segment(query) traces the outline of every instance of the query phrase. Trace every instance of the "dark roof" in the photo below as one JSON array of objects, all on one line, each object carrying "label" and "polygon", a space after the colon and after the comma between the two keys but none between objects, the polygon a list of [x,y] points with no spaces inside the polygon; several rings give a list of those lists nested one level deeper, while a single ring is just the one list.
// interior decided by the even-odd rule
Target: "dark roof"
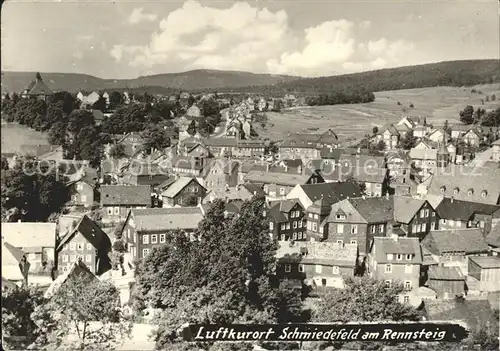
[{"label": "dark roof", "polygon": [[227,203],[226,203],[225,207],[225,211],[226,211],[230,213],[239,213],[244,202],[243,200],[234,200]]},{"label": "dark roof", "polygon": [[432,231],[427,234],[422,241],[422,245],[429,251],[434,254],[439,255],[446,253],[457,253],[464,252],[465,254],[482,253],[488,252],[489,248],[484,238],[480,229],[476,228],[471,228],[467,229],[458,229],[446,230]]},{"label": "dark roof", "polygon": [[101,205],[138,205],[151,206],[151,190],[150,186],[146,185],[131,186],[121,185],[104,185],[100,187],[101,197]]},{"label": "dark roof", "polygon": [[500,257],[496,256],[489,256],[483,257],[480,256],[476,257],[470,257],[469,259],[473,261],[475,263],[482,268],[487,268],[485,269],[492,268],[496,268],[496,269],[500,268]]},{"label": "dark roof", "polygon": [[52,92],[43,81],[41,78],[31,83],[28,89],[28,95],[50,95],[53,93]]},{"label": "dark roof", "polygon": [[496,247],[500,247],[500,222],[496,222],[498,223],[493,224],[491,229],[486,238],[487,244]]},{"label": "dark roof", "polygon": [[458,267],[448,267],[430,266],[428,272],[428,278],[434,280],[465,280],[466,278]]},{"label": "dark roof", "polygon": [[331,202],[331,204],[338,202],[349,197],[357,197],[361,196],[361,191],[359,187],[356,183],[350,182],[337,182],[335,183],[331,183],[309,184],[301,185],[301,187],[309,199],[314,202],[323,197],[323,199]]},{"label": "dark roof", "polygon": [[330,159],[337,160],[339,159],[341,155],[345,153],[345,150],[343,149],[333,148],[327,147],[323,147],[320,151],[320,157],[323,159]]},{"label": "dark roof", "polygon": [[7,242],[2,243],[4,244],[5,248],[9,250],[9,251],[15,259],[16,259],[19,263],[25,254],[21,249],[15,247]]},{"label": "dark roof", "polygon": [[[474,214],[486,214],[491,215],[500,208],[500,206],[467,201],[457,200],[450,198],[444,198],[437,207],[436,211],[440,218],[444,219],[455,220],[459,220],[466,221],[470,219]],[[460,191],[467,191],[467,189],[463,189]]]},{"label": "dark roof", "polygon": [[[413,264],[421,264],[423,260],[422,253],[418,238],[402,237],[403,238],[380,237],[374,237],[373,247],[370,251],[375,253],[375,260],[379,263],[404,264],[412,263]],[[399,261],[394,257],[390,262],[387,258],[388,254],[396,255],[399,254],[405,255],[409,254],[413,255],[411,260],[404,259]]]},{"label": "dark roof", "polygon": [[349,199],[349,201],[353,206],[369,223],[378,222],[384,222],[391,221],[394,217],[394,201],[392,197],[367,197],[365,198],[360,197]]},{"label": "dark roof", "polygon": [[102,122],[104,118],[104,115],[102,111],[93,109],[92,112],[94,119],[95,122]]},{"label": "dark roof", "polygon": [[303,164],[301,159],[283,159],[279,162],[282,162],[288,167],[296,168],[302,166]]},{"label": "dark roof", "polygon": [[62,238],[57,247],[57,250],[61,250],[63,246],[69,242],[74,237],[77,232],[84,236],[86,240],[92,244],[96,249],[105,252],[109,252],[111,249],[111,242],[107,234],[93,221],[85,214],[76,225]]},{"label": "dark roof", "polygon": [[255,183],[243,183],[245,184],[240,184],[241,187],[243,187],[252,194],[261,197],[266,195],[263,189],[261,184]]}]

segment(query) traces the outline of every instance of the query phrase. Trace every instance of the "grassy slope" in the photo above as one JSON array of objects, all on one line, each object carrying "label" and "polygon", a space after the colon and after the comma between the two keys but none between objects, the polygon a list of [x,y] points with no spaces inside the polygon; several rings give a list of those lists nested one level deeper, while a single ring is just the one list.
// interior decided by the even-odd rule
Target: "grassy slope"
[{"label": "grassy slope", "polygon": [[48,145],[47,135],[43,133],[33,130],[23,125],[13,124],[7,124],[2,121],[1,130],[1,153],[8,153],[19,152],[21,145]]},{"label": "grassy slope", "polygon": [[[289,110],[278,113],[267,112],[268,122],[264,129],[259,125],[255,127],[261,138],[267,137],[273,140],[280,140],[287,132],[307,132],[316,133],[331,128],[338,134],[341,141],[350,138],[360,138],[371,131],[374,126],[380,126],[387,123],[396,123],[404,116],[426,116],[428,122],[438,126],[448,119],[450,124],[459,123],[459,118],[458,114],[467,104],[488,109],[500,106],[500,101],[485,103],[484,107],[480,101],[487,94],[495,94],[500,98],[500,84],[490,84],[476,87],[485,93],[482,95],[471,93],[471,88],[437,87],[380,92],[376,93],[376,100],[370,103],[362,104],[309,107]],[[414,109],[407,108],[410,103],[414,104]],[[401,102],[402,106],[397,105],[397,101]],[[406,114],[402,109],[406,106]]]}]

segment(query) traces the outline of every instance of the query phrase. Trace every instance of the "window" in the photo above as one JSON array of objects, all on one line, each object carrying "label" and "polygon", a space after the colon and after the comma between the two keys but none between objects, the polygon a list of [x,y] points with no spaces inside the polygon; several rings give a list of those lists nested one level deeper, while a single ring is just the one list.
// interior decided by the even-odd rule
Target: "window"
[{"label": "window", "polygon": [[290,223],[286,223],[286,229],[290,229],[291,225],[290,227]]},{"label": "window", "polygon": [[82,251],[84,250],[84,244],[82,243],[77,243],[77,250]]},{"label": "window", "polygon": [[298,228],[302,228],[303,223],[302,220],[299,220],[298,223]]},{"label": "window", "polygon": [[142,242],[144,244],[149,244],[149,236],[148,234],[144,234],[142,238],[143,239]]},{"label": "window", "polygon": [[418,225],[414,224],[412,226],[412,232],[415,233],[417,232],[417,226]]},{"label": "window", "polygon": [[268,186],[266,185],[264,185],[263,189],[266,194],[268,193]]},{"label": "window", "polygon": [[302,234],[303,233],[299,232],[297,234],[298,239],[302,239]]},{"label": "window", "polygon": [[308,213],[308,216],[309,218],[313,218],[313,214],[312,213]]},{"label": "window", "polygon": [[408,264],[406,264],[405,267],[405,274],[411,274],[412,272],[412,265]]},{"label": "window", "polygon": [[304,265],[303,264],[299,264],[298,269],[299,272],[304,272]]},{"label": "window", "polygon": [[345,220],[346,218],[346,216],[342,214],[337,214],[336,217],[337,220]]},{"label": "window", "polygon": [[149,249],[146,248],[142,250],[142,256],[143,258],[147,256],[149,253]]},{"label": "window", "polygon": [[434,217],[435,217],[435,211],[432,211],[431,216]]},{"label": "window", "polygon": [[294,241],[295,240],[297,239],[297,233],[296,232],[292,234],[294,235],[292,236]]},{"label": "window", "polygon": [[384,232],[384,224],[380,224],[379,227],[379,232],[382,233]]},{"label": "window", "polygon": [[114,213],[115,215],[119,215],[120,211],[119,213],[119,207],[114,207]]},{"label": "window", "polygon": [[316,265],[315,268],[316,273],[321,273],[322,271],[322,266],[320,265]]},{"label": "window", "polygon": [[410,290],[411,288],[411,281],[405,281],[404,286],[405,289]]},{"label": "window", "polygon": [[358,226],[356,225],[352,225],[351,228],[351,234],[357,234],[358,232]]},{"label": "window", "polygon": [[342,224],[337,224],[337,233],[343,233],[344,231],[344,225]]},{"label": "window", "polygon": [[307,233],[303,232],[303,239],[306,239],[306,234]]},{"label": "window", "polygon": [[297,227],[297,221],[293,221],[293,228],[296,229]]},{"label": "window", "polygon": [[269,229],[272,230],[274,229],[274,224],[275,223],[271,222],[269,224]]},{"label": "window", "polygon": [[70,250],[75,250],[76,246],[76,244],[74,243],[70,243]]},{"label": "window", "polygon": [[402,260],[403,255],[401,254],[397,254],[396,258],[398,259],[396,260]]},{"label": "window", "polygon": [[92,262],[91,261],[91,255],[86,255],[85,257],[85,261],[88,263]]},{"label": "window", "polygon": [[374,234],[376,230],[376,227],[375,226],[371,226],[371,233]]},{"label": "window", "polygon": [[157,242],[157,236],[156,234],[152,234],[151,237],[151,244],[156,244]]},{"label": "window", "polygon": [[70,262],[75,262],[76,260],[76,255],[71,255],[70,258]]},{"label": "window", "polygon": [[323,227],[320,223],[319,229],[319,233],[321,233],[322,235],[323,231]]},{"label": "window", "polygon": [[409,303],[410,299],[410,297],[408,295],[404,295],[403,300],[404,303]]},{"label": "window", "polygon": [[386,288],[390,288],[391,286],[391,280],[386,280],[385,282],[385,286]]},{"label": "window", "polygon": [[290,215],[291,218],[294,218],[295,217],[295,213],[293,210]]},{"label": "window", "polygon": [[387,254],[387,259],[388,261],[392,261],[393,259],[393,254]]},{"label": "window", "polygon": [[337,244],[342,245],[343,245],[343,240],[337,240]]},{"label": "window", "polygon": [[487,191],[485,190],[484,189],[481,193],[481,197],[483,197],[483,198],[487,196]]},{"label": "window", "polygon": [[286,239],[286,237],[283,233],[281,236],[281,241],[285,241]]},{"label": "window", "polygon": [[285,188],[280,188],[280,195],[285,195]]},{"label": "window", "polygon": [[166,241],[166,234],[160,234],[159,241],[160,239],[160,243],[165,243]]},{"label": "window", "polygon": [[76,190],[79,191],[83,190],[83,185],[80,183],[78,183],[76,187]]},{"label": "window", "polygon": [[286,264],[285,267],[285,272],[289,273],[290,271],[291,273],[291,265],[290,264]]},{"label": "window", "polygon": [[412,254],[407,254],[406,257],[407,260],[411,260],[412,258]]},{"label": "window", "polygon": [[387,264],[386,266],[385,264],[385,273],[392,273],[392,266],[391,264]]},{"label": "window", "polygon": [[417,227],[417,232],[421,232],[421,228],[422,228],[421,224],[418,224]]},{"label": "window", "polygon": [[316,232],[317,230],[317,223],[313,222],[312,225],[312,230]]},{"label": "window", "polygon": [[300,211],[295,211],[295,215],[296,217],[300,217]]},{"label": "window", "polygon": [[446,224],[446,219],[443,219],[440,221],[444,224]]},{"label": "window", "polygon": [[351,239],[350,244],[357,244],[357,241],[356,240],[352,240]]},{"label": "window", "polygon": [[339,274],[339,267],[337,266],[333,266],[333,274]]},{"label": "window", "polygon": [[82,202],[86,202],[86,195],[81,195],[81,200]]},{"label": "window", "polygon": [[435,224],[433,221],[431,224],[430,230],[435,230]]},{"label": "window", "polygon": [[281,230],[285,230],[286,229],[286,225],[287,224],[283,223],[281,225]]},{"label": "window", "polygon": [[113,207],[107,207],[107,214],[109,215],[113,215]]},{"label": "window", "polygon": [[313,217],[313,218],[317,220],[318,218],[318,214],[314,214]]},{"label": "window", "polygon": [[64,262],[68,262],[68,255],[62,255],[62,261]]},{"label": "window", "polygon": [[425,209],[425,216],[426,218],[429,217],[429,210],[427,209]]},{"label": "window", "polygon": [[422,232],[425,232],[426,230],[426,223],[423,223],[422,226]]}]

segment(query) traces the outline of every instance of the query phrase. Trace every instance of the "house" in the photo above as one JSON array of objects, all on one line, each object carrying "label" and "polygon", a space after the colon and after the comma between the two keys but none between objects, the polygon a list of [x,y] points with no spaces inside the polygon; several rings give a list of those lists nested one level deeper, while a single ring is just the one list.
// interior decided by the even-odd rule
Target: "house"
[{"label": "house", "polygon": [[330,147],[334,148],[338,146],[338,137],[331,129],[321,134],[290,134],[283,140],[279,146],[279,156],[281,160],[285,158],[292,159],[302,158],[307,159],[316,159],[320,158],[320,150],[324,147]]},{"label": "house", "polygon": [[470,131],[473,127],[471,125],[467,125],[462,124],[458,125],[454,125],[450,127],[451,129],[451,138],[454,139],[459,139],[465,134]]},{"label": "house", "polygon": [[229,188],[235,188],[238,184],[238,172],[240,164],[237,160],[216,159],[212,164],[204,180],[204,185],[209,193],[210,201],[212,201],[216,198],[225,198]]},{"label": "house", "polygon": [[437,143],[432,143],[432,142],[426,139],[419,139],[416,143],[414,147],[414,149],[423,150],[430,150],[436,148]]},{"label": "house", "polygon": [[247,174],[244,179],[245,182],[263,184],[263,189],[269,199],[276,199],[280,198],[285,199],[291,190],[298,184],[315,184],[324,182],[323,178],[318,173],[307,170],[300,174],[271,172],[269,171],[251,170]]},{"label": "house", "polygon": [[[249,183],[242,184],[238,184],[234,189],[234,191],[230,191],[230,194],[228,195],[228,199],[232,199],[251,200],[254,196],[261,197],[267,196],[263,189],[263,186],[259,184]],[[206,197],[210,197],[210,193],[209,195]]]},{"label": "house", "polygon": [[471,129],[462,135],[461,138],[467,145],[478,146],[483,139],[482,135],[479,130],[475,128],[471,128]]},{"label": "house", "polygon": [[417,138],[422,138],[426,136],[430,128],[428,126],[418,125],[413,130],[413,136]]},{"label": "house", "polygon": [[132,256],[133,260],[140,260],[147,256],[153,248],[166,243],[168,232],[175,230],[180,230],[188,234],[193,234],[197,228],[199,223],[203,218],[203,214],[200,207],[178,207],[174,208],[134,209],[130,210],[124,224],[122,232],[122,240],[126,241],[128,253]]},{"label": "house", "polygon": [[492,227],[488,234],[487,233],[486,240],[487,244],[491,247],[493,255],[497,257],[500,252],[500,219],[496,218],[492,223]]},{"label": "house", "polygon": [[161,194],[164,208],[179,206],[194,206],[201,203],[207,193],[207,189],[200,184],[196,178],[186,177],[179,177],[176,181],[170,184]]},{"label": "house", "polygon": [[264,155],[265,147],[263,140],[242,140],[238,138],[233,138],[221,137],[219,138],[213,138],[203,139],[203,141],[212,154],[216,157],[260,157]]},{"label": "house", "polygon": [[182,92],[179,97],[179,103],[183,109],[187,110],[189,107],[191,102],[190,101],[192,97],[190,96],[192,95],[186,92]]},{"label": "house", "polygon": [[91,111],[94,118],[95,123],[96,125],[100,125],[103,121],[105,117],[104,113],[102,111],[94,109],[91,110],[93,111]]},{"label": "house", "polygon": [[408,129],[413,129],[418,123],[416,122],[418,121],[413,118],[409,116],[405,116],[396,124],[399,126],[405,125]]},{"label": "house", "polygon": [[455,200],[460,200],[495,205],[500,205],[500,174],[497,169],[493,169],[483,168],[479,170],[475,168],[469,168],[465,166],[457,166],[447,169],[438,171],[432,178],[429,184],[428,190],[428,194],[439,195],[449,198],[454,197]]},{"label": "house", "polygon": [[381,127],[375,137],[375,141],[378,143],[382,141],[384,142],[385,146],[385,150],[389,150],[396,149],[400,139],[400,135],[399,131],[395,128],[393,124]]},{"label": "house", "polygon": [[305,282],[312,287],[327,288],[344,288],[342,276],[354,276],[354,272],[356,264],[357,249],[356,245],[341,245],[334,243],[305,241],[301,242],[280,241],[276,255],[277,261],[276,275],[281,278],[296,279]]},{"label": "house", "polygon": [[411,191],[411,173],[412,169],[411,167],[412,161],[408,154],[402,150],[398,150],[393,152],[389,152],[387,155],[387,167],[389,171],[389,182],[388,186],[392,191],[395,195],[410,195]]},{"label": "house", "polygon": [[415,167],[419,169],[419,174],[423,175],[428,174],[434,172],[437,166],[437,157],[438,149],[422,149],[412,148],[409,153],[409,155],[413,162]]},{"label": "house", "polygon": [[130,208],[148,208],[152,206],[151,191],[151,187],[147,185],[134,186],[122,185],[102,185],[100,188],[100,196],[102,211],[103,221],[118,221],[126,218],[126,217]]},{"label": "house", "polygon": [[89,282],[98,280],[98,278],[94,275],[83,261],[84,260],[79,259],[78,261],[70,265],[68,269],[63,273],[58,275],[58,277],[53,281],[45,292],[44,298],[49,299],[53,297],[60,289],[64,289],[65,285],[77,279],[84,282],[88,281]]},{"label": "house", "polygon": [[492,160],[495,162],[500,162],[500,139],[492,143],[492,147],[493,151]]},{"label": "house", "polygon": [[269,210],[269,231],[273,239],[277,239],[283,241],[293,240],[294,241],[306,240],[306,230],[305,210],[297,199],[285,200],[271,201],[268,206]]},{"label": "house", "polygon": [[115,145],[122,144],[124,147],[124,153],[127,158],[133,157],[142,151],[142,146],[144,142],[143,138],[137,133],[132,132],[125,135],[118,139],[114,145],[110,144],[106,145],[105,149],[105,153],[108,158],[112,147]]},{"label": "house", "polygon": [[16,248],[21,250],[25,253],[33,271],[46,271],[52,267],[57,266],[55,251],[57,226],[56,223],[41,223],[27,222],[5,223],[1,223],[1,230],[2,240]]},{"label": "house", "polygon": [[[436,211],[440,219],[440,223],[439,227],[442,229],[465,228],[472,228],[479,227],[486,233],[491,230],[493,214],[499,210],[500,210],[500,206],[499,206],[468,201],[456,200],[453,197],[449,198],[443,198],[436,208]],[[459,195],[460,189],[456,187],[453,193]]]},{"label": "house", "polygon": [[454,299],[457,297],[464,297],[466,293],[466,278],[459,268],[455,267],[433,266],[428,268],[427,277],[427,281],[426,285],[430,288],[435,291],[438,299]]},{"label": "house", "polygon": [[[391,237],[375,237],[372,244],[368,258],[369,263],[368,268],[369,275],[377,279],[385,281],[386,286],[390,287],[393,284],[400,282],[406,291],[410,291],[414,288],[419,286],[420,278],[420,266],[423,260],[422,253],[418,238],[403,238],[395,235]],[[404,304],[409,302],[409,295],[403,293],[400,298]]]},{"label": "house", "polygon": [[23,258],[27,259],[25,254],[21,249],[16,248],[2,240],[2,264],[1,268],[2,284],[2,291],[4,286],[4,282],[13,288],[24,285],[28,283],[28,277],[26,267],[29,271],[30,266],[29,261],[25,268],[23,272],[21,262],[26,262]]},{"label": "house", "polygon": [[[329,215],[331,207],[335,202],[336,199],[333,197],[322,197],[314,202],[311,206],[307,207],[306,211],[307,213],[306,235],[310,238],[311,241],[324,241],[328,236],[328,232],[329,228],[327,222],[327,218]],[[340,241],[336,243],[342,244]],[[355,244],[352,241],[351,244]]]},{"label": "house", "polygon": [[162,164],[159,164],[147,162],[132,162],[121,178],[121,183],[134,186],[147,185],[154,188],[165,181],[171,178],[167,168],[162,166]]},{"label": "house", "polygon": [[70,177],[70,181],[66,184],[70,189],[71,197],[70,206],[81,206],[85,208],[89,208],[94,206],[94,202],[97,198],[97,190],[98,176],[97,171],[89,167],[87,167],[76,174]]},{"label": "house", "polygon": [[110,257],[111,247],[111,241],[107,234],[93,221],[87,215],[83,215],[81,219],[60,239],[57,245],[56,252],[58,259],[58,267],[60,272],[65,272],[71,269],[71,266],[80,259],[85,263],[93,274],[99,276],[108,271],[112,268]]},{"label": "house", "polygon": [[476,228],[458,229],[431,231],[425,236],[421,243],[422,249],[427,251],[426,256],[433,259],[436,262],[441,263],[446,266],[454,266],[459,267],[464,274],[467,274],[467,263],[470,256],[488,255],[490,250],[480,229]]},{"label": "house", "polygon": [[439,129],[436,129],[431,131],[427,136],[428,139],[433,142],[439,142],[443,140],[443,138],[447,141],[451,138],[451,134],[443,129],[443,128]]},{"label": "house", "polygon": [[489,256],[487,257],[470,257],[468,263],[468,275],[473,277],[479,281],[479,291],[484,292],[482,291],[491,292],[500,291],[500,257],[496,256]]},{"label": "house", "polygon": [[40,100],[47,101],[47,98],[53,93],[47,86],[43,81],[40,73],[36,73],[35,81],[32,81],[28,87],[21,93],[21,97],[24,98],[38,99]]},{"label": "house", "polygon": [[359,185],[354,182],[339,182],[335,183],[304,184],[298,184],[290,191],[286,197],[288,199],[299,199],[303,207],[306,209],[316,201],[322,198],[327,199],[331,202],[331,204],[338,202],[350,197],[360,197],[362,194]]},{"label": "house", "polygon": [[356,167],[348,165],[346,167],[344,163],[339,166],[334,166],[333,164],[329,164],[323,168],[323,169],[320,173],[325,180],[325,182],[342,182],[351,179],[361,184],[364,188],[364,193],[368,196],[378,197],[387,194],[389,182],[388,171],[386,168]]}]

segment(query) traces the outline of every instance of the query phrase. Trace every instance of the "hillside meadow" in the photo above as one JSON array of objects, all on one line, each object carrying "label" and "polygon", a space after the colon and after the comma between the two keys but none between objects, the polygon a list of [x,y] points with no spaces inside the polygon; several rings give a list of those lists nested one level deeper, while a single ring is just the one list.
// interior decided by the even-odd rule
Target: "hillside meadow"
[{"label": "hillside meadow", "polygon": [[[422,116],[427,118],[427,122],[436,125],[442,125],[446,119],[451,124],[459,123],[459,112],[467,105],[483,108],[487,110],[500,107],[500,84],[489,84],[472,87],[437,87],[379,92],[375,92],[376,100],[370,103],[326,106],[303,107],[284,110],[279,113],[267,112],[267,122],[264,128],[260,125],[255,125],[255,129],[261,138],[269,138],[273,140],[282,140],[287,133],[320,133],[330,128],[337,133],[341,142],[362,138],[367,133],[371,133],[374,126],[381,126],[385,124],[396,123],[404,116]],[[487,95],[491,97],[492,93],[497,96],[497,100],[493,102],[485,102],[482,106],[481,101]],[[482,92],[482,94],[470,92],[473,88]],[[410,104],[414,104],[414,108],[409,108]]]},{"label": "hillside meadow", "polygon": [[7,123],[2,120],[1,127],[1,153],[16,153],[21,151],[21,145],[49,145],[49,143],[46,134],[36,131],[25,126],[14,123]]}]

